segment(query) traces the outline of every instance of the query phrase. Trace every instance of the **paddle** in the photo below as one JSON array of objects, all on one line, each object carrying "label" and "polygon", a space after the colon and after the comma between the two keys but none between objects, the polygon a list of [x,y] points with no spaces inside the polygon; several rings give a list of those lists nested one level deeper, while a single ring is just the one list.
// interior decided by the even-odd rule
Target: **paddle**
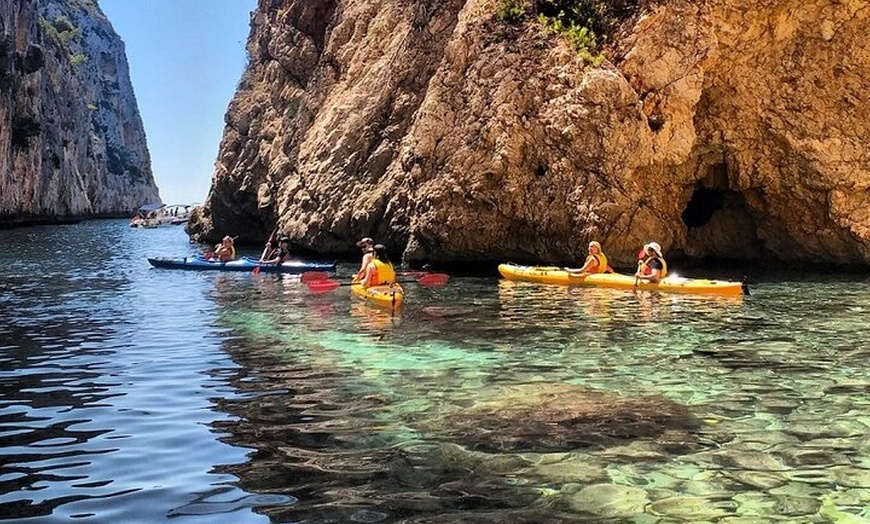
[{"label": "paddle", "polygon": [[324,271],[310,271],[302,273],[300,280],[303,283],[326,280],[329,279],[329,273]]},{"label": "paddle", "polygon": [[[262,260],[266,256],[277,232],[278,226],[276,225],[269,237],[259,260]],[[252,272],[253,275],[258,275],[260,272],[260,265],[256,265]]]},{"label": "paddle", "polygon": [[[414,283],[432,286],[445,285],[449,280],[449,275],[442,273],[437,273],[417,272],[419,276],[415,276],[415,278],[405,278],[407,279],[398,278],[396,282],[403,283]],[[328,280],[330,276],[328,272],[320,271],[310,271],[302,273],[300,280],[304,283],[319,281]],[[348,283],[344,285],[349,285],[352,283]]]},{"label": "paddle", "polygon": [[316,294],[320,294],[332,291],[343,286],[360,285],[360,282],[341,282],[327,279],[325,280],[315,280],[306,282],[307,285],[310,291]]},{"label": "paddle", "polygon": [[[343,286],[359,285],[359,282],[340,282],[326,278],[320,278],[321,272],[307,272],[302,275],[301,279],[308,287],[313,292],[317,294],[325,293],[336,289]],[[446,285],[449,279],[448,274],[438,273],[430,273],[417,279],[409,280],[399,280],[399,282],[410,283],[415,283],[420,285],[433,287]]]},{"label": "paddle", "polygon": [[416,279],[410,280],[399,280],[399,282],[411,282],[426,286],[443,286],[447,284],[449,279],[449,275],[442,273],[430,273]]}]

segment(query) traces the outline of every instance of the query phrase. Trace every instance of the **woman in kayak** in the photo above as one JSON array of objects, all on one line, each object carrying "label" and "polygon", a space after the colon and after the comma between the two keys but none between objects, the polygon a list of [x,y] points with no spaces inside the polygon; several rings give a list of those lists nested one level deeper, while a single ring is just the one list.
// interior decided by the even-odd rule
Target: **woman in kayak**
[{"label": "woman in kayak", "polygon": [[280,240],[277,248],[271,251],[267,257],[259,260],[259,263],[264,264],[272,264],[277,265],[286,261],[290,257],[289,244],[289,237],[282,237]]},{"label": "woman in kayak", "polygon": [[390,262],[384,245],[378,244],[373,247],[373,258],[367,266],[363,277],[361,281],[365,288],[380,285],[392,284],[396,282],[396,276],[393,264]]},{"label": "woman in kayak", "polygon": [[235,259],[234,239],[229,236],[224,236],[221,243],[216,245],[212,254],[209,258],[209,260],[230,261]]},{"label": "woman in kayak", "polygon": [[642,280],[654,283],[658,282],[667,276],[667,264],[662,254],[661,248],[659,244],[655,242],[650,242],[644,246],[642,252],[643,258],[638,261],[638,268],[635,274],[636,281]]},{"label": "woman in kayak", "polygon": [[591,241],[588,246],[588,250],[589,254],[586,259],[583,266],[579,269],[575,269],[565,268],[571,276],[585,276],[589,274],[599,273],[612,272],[608,265],[607,258],[603,253],[599,242],[595,241]]}]

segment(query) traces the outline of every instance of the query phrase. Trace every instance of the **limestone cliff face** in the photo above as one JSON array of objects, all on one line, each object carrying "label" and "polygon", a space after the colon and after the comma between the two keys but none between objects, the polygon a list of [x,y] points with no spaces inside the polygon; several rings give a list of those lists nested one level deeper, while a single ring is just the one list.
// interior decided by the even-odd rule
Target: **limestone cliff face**
[{"label": "limestone cliff face", "polygon": [[159,193],[153,179],[144,131],[131,85],[123,44],[93,0],[5,0],[0,5],[0,168],[0,224],[18,224],[121,214],[125,214],[145,203],[159,201]]},{"label": "limestone cliff face", "polygon": [[630,264],[641,244],[656,239],[672,257],[759,258],[867,265],[870,261],[870,147],[870,5],[864,0],[669,0],[647,10],[619,35],[601,67],[593,67],[531,18],[515,29],[496,21],[497,0],[261,0],[252,20],[249,66],[227,114],[225,133],[206,209],[190,229],[211,238],[230,232],[260,242],[275,221],[299,245],[323,252],[347,251],[357,237],[372,236],[413,260],[562,261],[582,258],[587,240],[598,239],[616,264]]}]

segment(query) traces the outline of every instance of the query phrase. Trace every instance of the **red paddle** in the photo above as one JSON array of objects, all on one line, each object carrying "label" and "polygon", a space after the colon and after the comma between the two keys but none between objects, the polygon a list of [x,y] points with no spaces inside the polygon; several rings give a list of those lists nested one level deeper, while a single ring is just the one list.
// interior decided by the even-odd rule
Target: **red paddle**
[{"label": "red paddle", "polygon": [[412,281],[418,284],[426,286],[442,286],[446,285],[449,279],[449,275],[442,273],[431,273],[423,276],[417,279]]},{"label": "red paddle", "polygon": [[330,276],[328,272],[322,271],[310,271],[302,273],[300,280],[303,283],[318,281],[328,280]]},{"label": "red paddle", "polygon": [[305,282],[307,285],[310,291],[316,294],[323,294],[334,290],[340,287],[355,284],[350,282],[344,283],[326,279],[328,280],[318,280]]},{"label": "red paddle", "polygon": [[[305,283],[312,292],[316,294],[320,294],[332,291],[342,286],[348,286],[358,284],[355,282],[340,282],[326,278],[321,278],[324,272],[313,272],[302,273],[301,281]],[[416,283],[420,285],[433,287],[446,285],[449,279],[448,274],[438,273],[432,273],[423,276],[417,279],[404,281],[401,282],[407,282]]]}]

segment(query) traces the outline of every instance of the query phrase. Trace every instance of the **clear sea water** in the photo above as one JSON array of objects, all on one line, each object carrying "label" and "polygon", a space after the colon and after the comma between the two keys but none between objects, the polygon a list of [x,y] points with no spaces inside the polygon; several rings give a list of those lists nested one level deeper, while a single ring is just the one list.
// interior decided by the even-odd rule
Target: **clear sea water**
[{"label": "clear sea water", "polygon": [[122,219],[3,231],[0,275],[0,520],[20,522],[328,523],[673,522],[870,522],[870,277],[858,275],[760,274],[749,298],[723,299],[512,283],[492,277],[455,277],[443,288],[407,284],[407,307],[396,316],[351,299],[346,287],[315,296],[293,276],[176,271],[150,268],[146,256],[183,256],[198,252],[180,228],[132,230]]}]

